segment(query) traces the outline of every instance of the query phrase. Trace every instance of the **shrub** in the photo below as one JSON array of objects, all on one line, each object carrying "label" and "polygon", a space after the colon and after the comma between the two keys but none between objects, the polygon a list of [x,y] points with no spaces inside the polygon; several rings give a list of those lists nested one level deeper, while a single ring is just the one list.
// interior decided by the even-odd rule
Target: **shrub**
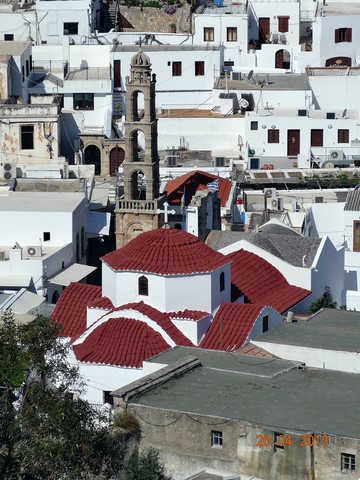
[{"label": "shrub", "polygon": [[136,417],[133,413],[126,411],[125,411],[115,414],[113,422],[113,426],[121,428],[127,432],[131,432],[140,428],[140,426],[139,422]]}]

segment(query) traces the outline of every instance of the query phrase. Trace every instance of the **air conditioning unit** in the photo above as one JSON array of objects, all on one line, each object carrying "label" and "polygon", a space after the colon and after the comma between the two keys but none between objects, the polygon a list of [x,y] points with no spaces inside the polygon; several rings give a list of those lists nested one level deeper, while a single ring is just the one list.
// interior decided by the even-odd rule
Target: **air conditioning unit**
[{"label": "air conditioning unit", "polygon": [[225,157],[214,157],[214,167],[225,167]]},{"label": "air conditioning unit", "polygon": [[11,179],[16,178],[16,166],[10,163],[4,163],[2,167],[2,175],[5,180],[13,180]]},{"label": "air conditioning unit", "polygon": [[329,155],[332,160],[343,160],[345,158],[344,154],[342,150],[331,150]]},{"label": "air conditioning unit", "polygon": [[274,188],[269,188],[265,190],[265,194],[266,198],[270,199],[273,198],[277,198],[276,191],[276,189]]},{"label": "air conditioning unit", "polygon": [[42,250],[41,246],[27,246],[26,249],[27,255],[30,257],[41,257],[42,255]]},{"label": "air conditioning unit", "polygon": [[176,167],[177,165],[177,156],[172,156],[172,155],[170,156],[166,156],[165,159],[165,165],[169,167]]},{"label": "air conditioning unit", "polygon": [[231,74],[231,79],[234,80],[241,80],[241,72],[236,72],[232,71]]}]

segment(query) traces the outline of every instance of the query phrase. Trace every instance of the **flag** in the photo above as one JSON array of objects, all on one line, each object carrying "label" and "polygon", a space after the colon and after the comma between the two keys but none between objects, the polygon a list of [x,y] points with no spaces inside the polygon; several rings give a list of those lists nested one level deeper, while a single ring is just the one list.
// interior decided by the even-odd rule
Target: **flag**
[{"label": "flag", "polygon": [[210,189],[215,190],[219,190],[219,178],[217,178],[211,182],[207,184],[207,188]]}]

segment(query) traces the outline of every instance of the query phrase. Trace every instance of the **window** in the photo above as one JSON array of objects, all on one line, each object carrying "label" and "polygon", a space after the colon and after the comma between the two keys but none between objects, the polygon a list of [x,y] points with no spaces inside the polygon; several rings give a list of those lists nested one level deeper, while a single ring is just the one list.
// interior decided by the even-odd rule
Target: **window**
[{"label": "window", "polygon": [[335,29],[335,43],[347,42],[351,42],[352,40],[352,29],[350,28],[337,28],[339,29]]},{"label": "window", "polygon": [[278,31],[282,33],[284,33],[289,31],[289,17],[287,16],[278,16]]},{"label": "window", "polygon": [[341,453],[341,471],[344,472],[348,472],[355,471],[355,454]]},{"label": "window", "polygon": [[214,40],[214,28],[212,27],[205,27],[204,30],[204,41],[207,42],[213,42]]},{"label": "window", "polygon": [[94,94],[90,93],[75,93],[77,94],[73,94],[73,108],[79,110],[93,110],[94,108]]},{"label": "window", "polygon": [[196,61],[195,64],[195,76],[204,76],[204,61]]},{"label": "window", "polygon": [[227,41],[230,42],[236,42],[237,40],[237,28],[235,27],[228,27],[227,30]]},{"label": "window", "polygon": [[353,251],[356,252],[360,252],[360,222],[359,220],[355,220],[353,224]]},{"label": "window", "polygon": [[141,295],[148,296],[148,280],[145,276],[141,276],[138,280],[138,294]]},{"label": "window", "polygon": [[268,143],[279,143],[279,130],[277,129],[270,129],[272,130],[268,130]]},{"label": "window", "polygon": [[22,125],[21,128],[21,149],[25,150],[32,150],[34,147],[34,126],[32,125]]},{"label": "window", "polygon": [[223,436],[222,432],[218,431],[211,431],[211,446],[214,447],[222,447],[223,445]]},{"label": "window", "polygon": [[77,35],[78,33],[78,23],[74,22],[65,22],[64,25],[63,34],[66,35]]},{"label": "window", "polygon": [[220,291],[224,291],[225,287],[225,276],[224,272],[221,272],[220,275]]},{"label": "window", "polygon": [[311,131],[311,145],[312,147],[323,146],[323,130],[318,129],[314,129],[312,130]]},{"label": "window", "polygon": [[338,143],[349,143],[349,130],[347,129],[339,129],[338,132]]},{"label": "window", "polygon": [[233,67],[234,65],[234,61],[227,60],[229,61],[224,61],[224,67]]},{"label": "window", "polygon": [[262,320],[262,332],[264,333],[269,330],[268,322],[269,324],[268,319],[269,321],[268,315],[265,315]]},{"label": "window", "polygon": [[50,239],[50,232],[43,232],[43,241],[49,241]]},{"label": "window", "polygon": [[112,405],[114,404],[113,400],[113,396],[111,395],[111,391],[103,391],[103,401],[104,405],[106,403],[110,405]]},{"label": "window", "polygon": [[182,62],[178,61],[174,61],[176,62],[172,62],[172,76],[181,76],[182,74]]},{"label": "window", "polygon": [[284,449],[285,442],[285,438],[283,434],[281,433],[274,432],[274,448],[275,452],[277,449]]},{"label": "window", "polygon": [[12,34],[4,34],[4,41],[13,41],[14,39],[14,35]]},{"label": "window", "polygon": [[251,121],[250,128],[252,130],[258,130],[258,122],[256,121]]}]

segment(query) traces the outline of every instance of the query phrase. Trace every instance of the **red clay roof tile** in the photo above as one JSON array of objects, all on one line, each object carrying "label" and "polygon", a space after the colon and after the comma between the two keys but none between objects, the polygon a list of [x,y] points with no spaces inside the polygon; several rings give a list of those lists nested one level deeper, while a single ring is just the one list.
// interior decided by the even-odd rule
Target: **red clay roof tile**
[{"label": "red clay roof tile", "polygon": [[142,366],[143,361],[170,348],[168,344],[159,333],[155,331],[144,322],[138,320],[122,318],[112,318],[103,323],[96,328],[86,337],[82,343],[74,345],[74,351],[77,359],[82,362],[87,362],[138,368]]},{"label": "red clay roof tile", "polygon": [[257,255],[242,249],[241,250],[228,254],[227,258],[232,261],[231,268],[231,278],[232,284],[246,296],[251,304],[256,304],[269,305],[281,313],[283,313],[309,295],[311,291],[296,286],[290,285],[280,271],[278,270],[268,262]]},{"label": "red clay roof tile", "polygon": [[219,185],[218,196],[222,207],[226,206],[226,203],[228,199],[232,183],[231,181],[217,176],[213,174],[197,170],[198,171],[193,171],[169,181],[164,190],[167,191],[169,204],[180,205],[182,196],[185,188],[185,205],[189,204],[193,196],[198,189],[202,189],[209,183],[218,178],[219,178]]},{"label": "red clay roof tile", "polygon": [[170,314],[165,313],[161,312],[154,308],[142,302],[132,303],[120,307],[115,310],[125,310],[130,309],[135,310],[141,313],[157,323],[170,337],[177,345],[188,346],[194,346],[192,342],[171,322],[170,318]]},{"label": "red clay roof tile", "polygon": [[170,318],[187,319],[198,321],[205,317],[209,317],[209,313],[201,311],[184,309],[186,310],[174,312],[170,312],[169,315]]},{"label": "red clay roof tile", "polygon": [[71,283],[64,291],[60,297],[51,315],[51,318],[62,325],[63,329],[60,333],[60,336],[66,337],[70,337],[73,342],[79,335],[85,331],[86,327],[86,315],[87,305],[90,303],[101,299],[101,287],[98,286],[80,283]]},{"label": "red clay roof tile", "polygon": [[195,236],[177,229],[167,229],[161,228],[141,234],[124,247],[109,253],[101,259],[114,270],[140,271],[165,275],[176,274],[189,274],[199,272],[210,272],[229,262],[223,254],[215,251],[206,245]]},{"label": "red clay roof tile", "polygon": [[263,305],[240,304],[227,302],[222,304],[218,310],[212,323],[208,331],[199,346],[203,348],[215,350],[236,350],[244,345],[259,314],[263,308]]}]

